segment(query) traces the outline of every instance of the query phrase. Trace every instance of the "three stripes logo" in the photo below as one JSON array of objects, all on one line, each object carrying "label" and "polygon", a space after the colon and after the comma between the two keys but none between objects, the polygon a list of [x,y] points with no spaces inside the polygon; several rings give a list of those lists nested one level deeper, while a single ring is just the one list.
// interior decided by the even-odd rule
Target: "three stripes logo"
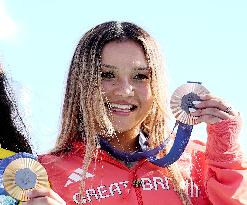
[{"label": "three stripes logo", "polygon": [[[82,180],[83,170],[81,168],[77,168],[68,178],[68,179],[65,185],[64,186],[64,187],[68,187],[70,184],[78,182]],[[90,178],[94,177],[94,175],[88,172],[86,174],[86,178]]]}]

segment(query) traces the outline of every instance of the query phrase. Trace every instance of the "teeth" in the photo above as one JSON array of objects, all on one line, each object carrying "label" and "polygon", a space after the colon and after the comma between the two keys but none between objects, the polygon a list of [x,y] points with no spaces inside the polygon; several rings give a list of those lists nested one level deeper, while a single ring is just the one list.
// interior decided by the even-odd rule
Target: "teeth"
[{"label": "teeth", "polygon": [[130,110],[133,106],[134,105],[130,105],[118,104],[112,103],[110,104],[111,108],[125,109],[126,109]]}]

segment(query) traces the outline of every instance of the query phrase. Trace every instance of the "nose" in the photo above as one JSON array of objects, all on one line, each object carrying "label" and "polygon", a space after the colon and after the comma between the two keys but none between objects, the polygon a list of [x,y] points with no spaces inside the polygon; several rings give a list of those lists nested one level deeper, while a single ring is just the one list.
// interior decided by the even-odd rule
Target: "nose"
[{"label": "nose", "polygon": [[115,95],[118,95],[124,97],[134,96],[134,89],[132,84],[131,86],[131,82],[130,84],[129,79],[120,79],[117,83],[117,85],[115,91]]}]

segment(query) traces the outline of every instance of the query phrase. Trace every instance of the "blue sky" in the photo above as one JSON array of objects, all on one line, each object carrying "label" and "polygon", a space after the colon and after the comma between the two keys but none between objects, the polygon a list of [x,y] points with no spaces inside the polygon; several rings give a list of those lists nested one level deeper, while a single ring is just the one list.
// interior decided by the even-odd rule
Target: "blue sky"
[{"label": "blue sky", "polygon": [[[21,0],[0,0],[0,57],[4,63],[5,70],[11,76],[25,121],[28,125],[35,147],[39,153],[45,152],[54,146],[60,124],[60,116],[67,72],[75,47],[83,33],[99,23],[110,20],[131,21],[141,26],[154,36],[160,44],[166,62],[169,81],[170,94],[179,86],[187,81],[201,81],[212,93],[221,97],[232,104],[241,113],[244,123],[247,117],[247,98],[244,90],[246,79],[244,70],[247,66],[247,29],[246,25],[247,17],[247,1],[243,0],[228,1],[224,0],[209,0],[205,1],[191,0],[182,1],[176,0],[171,1],[165,0],[149,1],[131,0],[119,1],[107,0],[103,1],[55,0]],[[194,126],[193,137],[206,141],[205,125]],[[245,139],[247,132],[245,123],[240,138],[243,149],[247,151],[247,143]]]}]

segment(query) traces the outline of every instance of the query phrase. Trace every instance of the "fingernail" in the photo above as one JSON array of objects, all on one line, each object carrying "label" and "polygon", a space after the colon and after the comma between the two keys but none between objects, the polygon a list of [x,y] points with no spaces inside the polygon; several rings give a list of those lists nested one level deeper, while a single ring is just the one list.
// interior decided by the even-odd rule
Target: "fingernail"
[{"label": "fingernail", "polygon": [[196,110],[197,109],[191,108],[189,108],[189,112],[195,112]]},{"label": "fingernail", "polygon": [[195,105],[200,104],[202,102],[200,101],[192,101],[192,104]]}]

